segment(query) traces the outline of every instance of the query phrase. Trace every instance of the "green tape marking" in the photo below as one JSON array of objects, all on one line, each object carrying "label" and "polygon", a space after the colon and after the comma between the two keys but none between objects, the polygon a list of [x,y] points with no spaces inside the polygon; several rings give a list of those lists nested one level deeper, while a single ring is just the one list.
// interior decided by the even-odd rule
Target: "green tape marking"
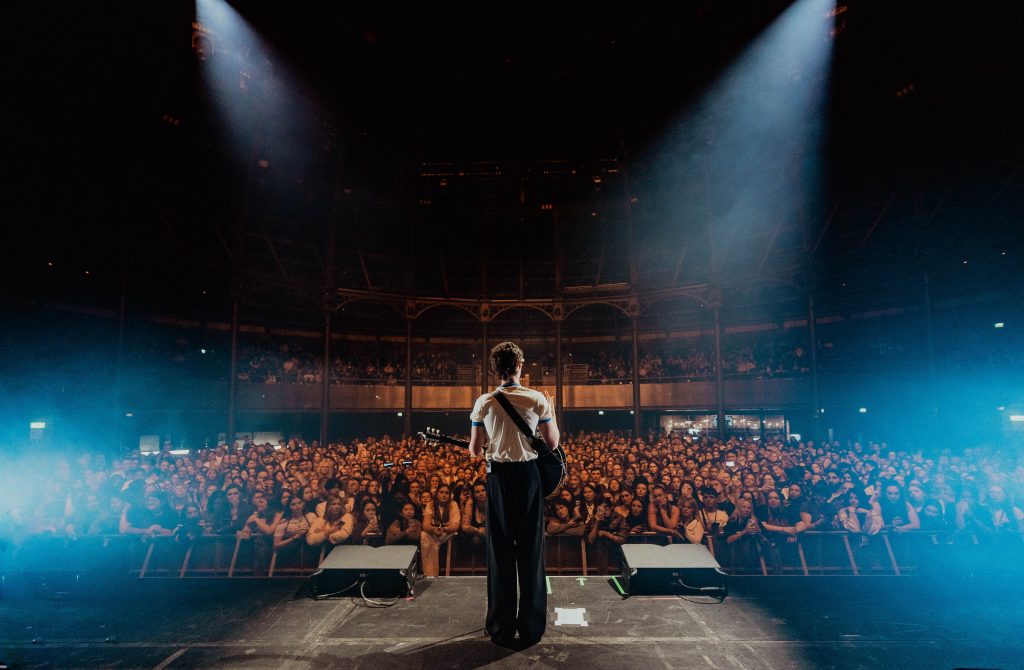
[{"label": "green tape marking", "polygon": [[552,594],[552,588],[551,584],[550,577],[546,576],[545,578],[546,580],[547,594]]},{"label": "green tape marking", "polygon": [[612,581],[617,589],[621,595],[625,596],[626,594],[623,588],[616,577],[612,575]]}]

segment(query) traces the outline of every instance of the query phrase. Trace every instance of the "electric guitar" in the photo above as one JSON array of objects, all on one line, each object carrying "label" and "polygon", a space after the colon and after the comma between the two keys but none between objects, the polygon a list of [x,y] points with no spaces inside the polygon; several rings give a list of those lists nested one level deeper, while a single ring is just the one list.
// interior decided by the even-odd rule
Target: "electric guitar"
[{"label": "electric guitar", "polygon": [[[566,460],[565,453],[561,445],[552,451],[539,435],[534,438],[533,446],[538,453],[538,465],[540,474],[542,494],[546,500],[551,499],[558,491],[563,483],[566,476]],[[435,428],[429,427],[417,434],[429,444],[448,444],[465,448],[469,447],[469,441],[447,435]]]}]

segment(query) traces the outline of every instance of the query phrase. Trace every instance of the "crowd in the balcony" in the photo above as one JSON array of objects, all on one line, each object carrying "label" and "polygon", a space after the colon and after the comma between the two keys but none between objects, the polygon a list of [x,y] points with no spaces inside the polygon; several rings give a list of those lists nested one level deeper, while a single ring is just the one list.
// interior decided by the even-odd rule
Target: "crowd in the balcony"
[{"label": "crowd in the balcony", "polygon": [[[321,384],[323,379],[322,350],[318,341],[307,342],[291,340],[287,342],[279,341],[264,341],[247,343],[241,348],[237,375],[239,380],[261,383]],[[359,349],[347,348],[331,357],[331,383],[373,383],[391,385],[405,383],[405,347],[364,347]],[[412,359],[412,379],[418,382],[456,382],[459,378],[459,365],[472,366],[472,358],[453,351],[416,351]]]},{"label": "crowd in the balcony", "polygon": [[[923,367],[928,365],[925,333],[918,324],[882,319],[829,321],[818,325],[814,352],[817,366],[822,373]],[[230,339],[226,333],[193,329],[148,327],[126,341],[123,362],[127,371],[153,371],[205,378],[227,378],[230,368]],[[805,325],[787,328],[725,329],[721,339],[722,374],[727,377],[759,378],[809,375],[813,367],[810,335]],[[286,384],[322,384],[323,375],[323,345],[319,338],[243,334],[240,338],[236,374],[239,381]],[[714,338],[707,332],[669,337],[640,333],[638,377],[645,383],[713,380],[716,376]],[[399,385],[406,381],[404,341],[332,341],[330,374],[332,383]],[[982,334],[963,335],[935,333],[935,362],[942,370],[1021,369],[1024,365],[1019,345],[998,329]],[[628,337],[605,342],[576,341],[569,337],[563,344],[563,379],[572,384],[605,384],[630,383],[633,373],[631,342]],[[475,383],[481,374],[473,345],[418,343],[413,344],[411,378],[417,385]],[[528,355],[532,366],[527,373],[553,383],[555,368],[553,340],[545,342]]]}]

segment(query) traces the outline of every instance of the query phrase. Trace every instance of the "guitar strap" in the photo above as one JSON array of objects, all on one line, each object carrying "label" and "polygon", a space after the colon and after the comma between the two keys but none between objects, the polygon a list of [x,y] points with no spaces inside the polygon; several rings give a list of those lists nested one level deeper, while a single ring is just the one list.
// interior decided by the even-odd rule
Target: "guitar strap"
[{"label": "guitar strap", "polygon": [[535,439],[529,428],[528,424],[513,406],[503,392],[495,391],[492,395],[503,408],[519,429],[538,453],[542,450],[550,451],[547,444],[542,440]]}]

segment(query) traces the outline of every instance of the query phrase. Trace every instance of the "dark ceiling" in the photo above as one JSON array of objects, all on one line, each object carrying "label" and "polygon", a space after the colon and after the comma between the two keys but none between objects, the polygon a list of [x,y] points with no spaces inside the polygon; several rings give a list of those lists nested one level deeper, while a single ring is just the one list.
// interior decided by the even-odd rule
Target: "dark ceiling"
[{"label": "dark ceiling", "polygon": [[[736,310],[776,303],[782,312],[802,309],[802,296],[810,291],[832,310],[916,301],[925,271],[940,299],[1008,300],[1021,295],[1024,197],[1023,11],[1016,6],[945,13],[935,2],[849,2],[814,27],[833,50],[830,71],[820,87],[820,150],[799,166],[772,164],[770,149],[743,166],[743,156],[715,157],[676,177],[690,144],[667,145],[682,122],[754,41],[801,2],[677,2],[673,7],[535,10],[513,6],[462,11],[421,9],[371,16],[311,3],[236,3],[263,43],[209,25],[214,52],[203,61],[192,47],[194,13],[190,3],[134,3],[115,9],[86,5],[20,8],[5,66],[10,249],[15,251],[6,294],[12,299],[115,305],[124,285],[138,308],[220,316],[236,295],[266,318],[298,322],[319,311],[324,288],[494,300],[657,290],[706,283],[722,286]],[[730,192],[752,184],[768,187],[752,204],[751,225],[727,225]],[[790,194],[770,185],[788,169],[805,185],[784,217],[757,210]],[[720,142],[729,108],[693,132],[700,142]],[[741,166],[736,174],[706,169],[711,165]]]}]

